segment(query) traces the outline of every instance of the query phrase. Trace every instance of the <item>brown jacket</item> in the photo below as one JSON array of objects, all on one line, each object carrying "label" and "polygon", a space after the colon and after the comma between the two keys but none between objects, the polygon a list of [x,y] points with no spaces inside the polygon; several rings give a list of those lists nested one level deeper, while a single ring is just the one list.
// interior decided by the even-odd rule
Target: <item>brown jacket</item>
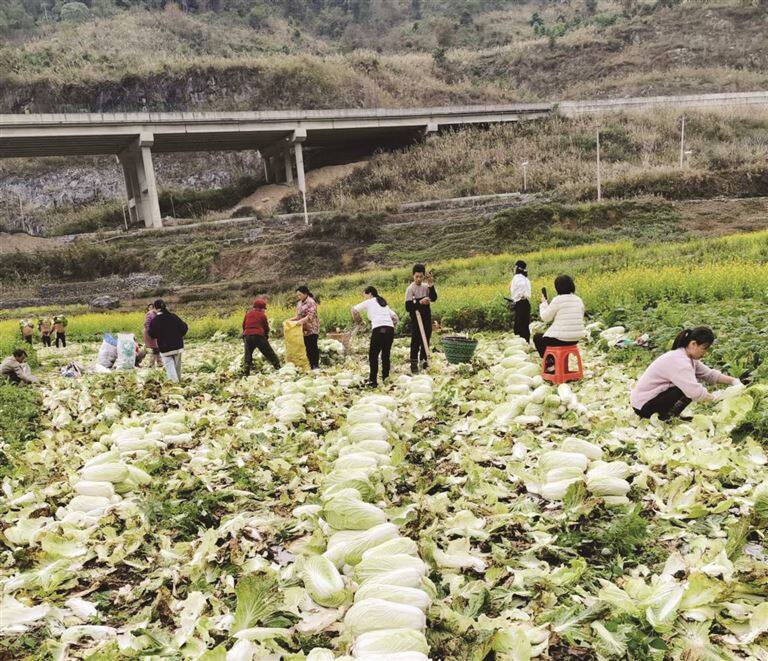
[{"label": "brown jacket", "polygon": [[15,357],[11,356],[0,363],[0,377],[4,377],[17,384],[22,383],[33,383],[37,382],[37,378],[31,373],[28,363],[20,363]]}]

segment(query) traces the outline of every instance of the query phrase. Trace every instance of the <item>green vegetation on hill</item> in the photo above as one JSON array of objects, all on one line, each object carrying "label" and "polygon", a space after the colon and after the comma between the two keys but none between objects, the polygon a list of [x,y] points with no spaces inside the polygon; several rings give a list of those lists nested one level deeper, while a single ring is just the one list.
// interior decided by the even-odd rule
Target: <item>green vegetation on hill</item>
[{"label": "green vegetation on hill", "polygon": [[[627,241],[514,253],[447,260],[431,264],[438,281],[439,300],[434,315],[447,326],[460,330],[509,328],[510,313],[502,296],[507,291],[515,260],[521,257],[528,262],[535,292],[542,286],[550,287],[555,276],[562,272],[575,276],[578,292],[592,315],[610,315],[618,308],[642,310],[658,306],[660,301],[706,304],[747,298],[764,302],[768,286],[768,231],[709,239],[698,239],[674,243],[664,239],[643,245]],[[359,300],[364,286],[373,283],[397,308],[401,308],[404,289],[410,278],[410,268],[399,268],[354,273],[311,282],[312,288],[321,298],[320,315],[323,328],[346,327],[350,322],[350,306]],[[90,339],[104,330],[139,330],[145,313],[139,310],[132,313],[91,314],[73,317],[68,331],[73,338]],[[243,312],[227,313],[228,304],[219,300],[213,312],[208,306],[204,311],[190,309],[189,318],[192,338],[206,338],[220,330],[235,336],[239,334]],[[293,315],[293,291],[270,297],[270,313],[276,329],[280,329],[282,320]],[[0,337],[8,337],[17,332],[17,321],[0,321]],[[178,306],[182,315],[186,314],[184,307]]]},{"label": "green vegetation on hill", "polygon": [[49,4],[38,0],[10,0],[0,10],[0,32],[10,37],[0,49],[0,108],[6,111],[45,110],[227,109],[350,106],[380,106],[650,94],[759,89],[768,84],[765,73],[768,50],[764,36],[765,8],[733,0],[703,5],[673,0],[587,0],[564,3],[553,0],[436,0],[432,3],[415,0],[343,0],[179,1],[94,0],[88,5],[77,2]]},{"label": "green vegetation on hill", "polygon": [[[604,197],[622,198],[653,194],[669,199],[709,198],[719,196],[746,197],[768,195],[768,175],[764,155],[764,136],[768,126],[768,114],[756,108],[704,112],[686,111],[686,160],[683,168],[679,167],[680,111],[622,112],[569,119],[557,117],[511,125],[495,125],[486,130],[470,128],[436,136],[410,148],[376,155],[367,166],[331,185],[310,190],[309,203],[312,209],[340,209],[348,211],[392,208],[402,202],[523,191],[523,162],[527,160],[527,192],[552,194],[556,199],[572,202],[596,198],[595,168],[596,150],[595,126],[599,123],[601,135],[601,169]],[[283,209],[298,211],[300,200],[295,196],[284,199]]]}]

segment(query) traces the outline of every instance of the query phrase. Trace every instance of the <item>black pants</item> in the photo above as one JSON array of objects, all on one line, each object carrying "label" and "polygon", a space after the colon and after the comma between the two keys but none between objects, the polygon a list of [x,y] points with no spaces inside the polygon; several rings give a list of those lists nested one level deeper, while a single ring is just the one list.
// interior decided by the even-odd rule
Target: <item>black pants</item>
[{"label": "black pants", "polygon": [[526,342],[530,342],[530,327],[531,305],[528,299],[523,298],[514,303],[514,333],[518,336],[526,340]]},{"label": "black pants", "polygon": [[29,344],[30,345],[32,345],[32,335],[22,335],[23,341]]},{"label": "black pants", "polygon": [[[417,319],[415,314],[411,314],[411,327],[410,358],[411,364],[417,364],[420,359],[423,363],[427,361],[427,353],[422,340]],[[431,338],[432,330],[431,311],[423,310],[423,308],[420,312],[428,345]]]},{"label": "black pants", "polygon": [[245,353],[244,357],[245,363],[245,371],[246,375],[250,374],[253,363],[253,354],[256,349],[260,351],[267,361],[271,363],[276,370],[280,368],[279,359],[272,348],[267,338],[261,335],[247,335],[243,337]]},{"label": "black pants", "polygon": [[661,420],[667,420],[671,417],[680,415],[685,408],[692,400],[684,395],[680,388],[673,386],[646,402],[641,409],[634,409],[637,414],[643,418],[650,418],[653,414],[658,414]]},{"label": "black pants", "polygon": [[369,348],[369,360],[370,374],[369,378],[371,383],[376,384],[378,376],[378,370],[379,354],[381,354],[382,380],[386,380],[390,372],[390,359],[391,349],[394,339],[394,327],[380,326],[372,330]]},{"label": "black pants", "polygon": [[45,335],[44,333],[41,337],[43,345],[47,347],[50,347],[52,343],[50,335]]},{"label": "black pants", "polygon": [[564,346],[575,345],[578,343],[574,341],[564,341],[556,338],[543,335],[543,334],[538,333],[533,336],[533,342],[539,354],[542,358],[548,346]]},{"label": "black pants", "polygon": [[60,345],[60,341],[63,347],[66,347],[66,340],[65,333],[63,332],[57,332],[55,342],[57,349]]},{"label": "black pants", "polygon": [[316,334],[304,336],[304,342],[307,355],[311,369],[317,369],[319,366],[320,354],[318,346],[318,335]]}]

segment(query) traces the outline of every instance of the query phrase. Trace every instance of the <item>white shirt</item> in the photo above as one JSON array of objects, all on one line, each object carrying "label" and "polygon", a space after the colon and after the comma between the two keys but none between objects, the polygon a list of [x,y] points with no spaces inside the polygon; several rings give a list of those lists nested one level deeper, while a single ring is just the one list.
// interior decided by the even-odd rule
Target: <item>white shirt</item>
[{"label": "white shirt", "polygon": [[516,273],[511,281],[510,290],[510,297],[514,303],[522,299],[531,299],[531,283],[529,279],[521,273]]},{"label": "white shirt", "polygon": [[548,337],[552,337],[567,342],[576,342],[585,336],[584,313],[584,303],[576,294],[557,295],[550,303],[544,302],[540,305],[539,312],[541,319],[546,322],[554,321],[544,334]]},{"label": "white shirt", "polygon": [[367,316],[371,323],[372,328],[383,327],[381,326],[394,327],[395,322],[398,318],[395,312],[388,306],[381,307],[376,298],[370,298],[352,307],[356,312],[361,313],[365,311]]}]

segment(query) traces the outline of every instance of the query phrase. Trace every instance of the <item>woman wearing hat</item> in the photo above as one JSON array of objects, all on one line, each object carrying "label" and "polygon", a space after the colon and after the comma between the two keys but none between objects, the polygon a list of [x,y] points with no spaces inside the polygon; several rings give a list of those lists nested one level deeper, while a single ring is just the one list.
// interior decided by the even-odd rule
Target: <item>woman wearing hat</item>
[{"label": "woman wearing hat", "polygon": [[510,299],[513,305],[514,313],[514,333],[519,336],[530,342],[530,324],[531,306],[530,302],[531,292],[531,283],[528,277],[526,262],[519,260],[515,263],[515,273],[512,279],[510,287]]}]

